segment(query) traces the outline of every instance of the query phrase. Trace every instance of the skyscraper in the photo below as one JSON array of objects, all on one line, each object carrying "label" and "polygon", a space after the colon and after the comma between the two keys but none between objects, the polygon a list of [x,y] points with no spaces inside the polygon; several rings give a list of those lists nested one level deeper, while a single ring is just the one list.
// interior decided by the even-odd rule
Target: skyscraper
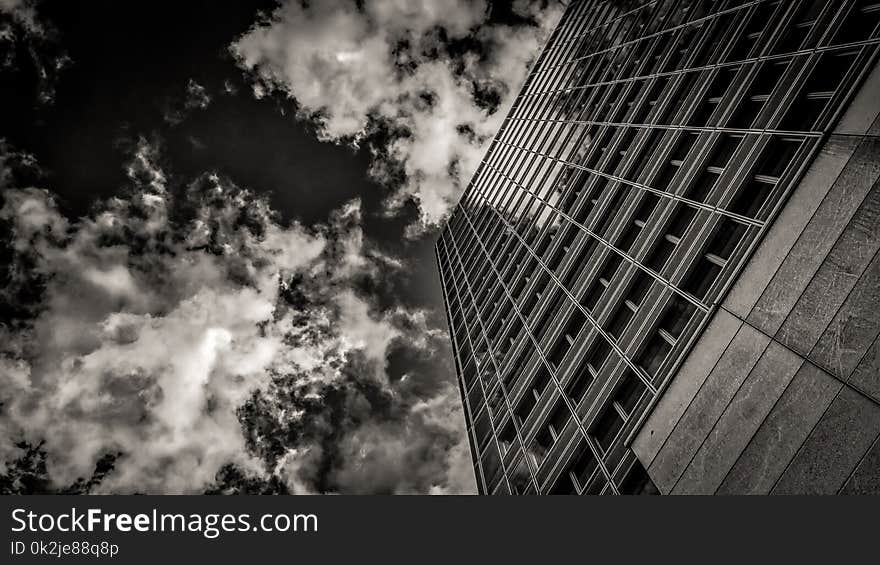
[{"label": "skyscraper", "polygon": [[880,3],[860,0],[696,0],[618,1],[571,1],[438,241],[436,250],[479,492],[528,494],[880,492],[880,223],[880,68],[876,65]]}]

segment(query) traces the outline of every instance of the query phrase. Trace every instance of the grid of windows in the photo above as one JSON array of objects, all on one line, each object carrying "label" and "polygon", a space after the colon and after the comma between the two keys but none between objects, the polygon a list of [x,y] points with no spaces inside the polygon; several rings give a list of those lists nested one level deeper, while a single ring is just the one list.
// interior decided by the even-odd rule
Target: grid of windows
[{"label": "grid of windows", "polygon": [[684,0],[624,1],[583,0],[570,3],[437,243],[436,248],[479,489],[485,494],[559,493],[604,494],[651,492],[653,486],[626,443],[666,384],[752,248],[801,174],[878,50],[880,3],[862,0]]}]

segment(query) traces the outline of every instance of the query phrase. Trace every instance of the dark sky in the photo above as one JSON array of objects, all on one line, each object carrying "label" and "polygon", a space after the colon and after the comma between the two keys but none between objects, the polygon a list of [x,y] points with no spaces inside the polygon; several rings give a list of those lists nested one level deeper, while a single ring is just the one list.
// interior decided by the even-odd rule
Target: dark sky
[{"label": "dark sky", "polygon": [[[382,190],[368,177],[369,151],[318,140],[308,122],[295,119],[291,100],[276,95],[257,100],[251,95],[249,83],[229,52],[230,42],[251,27],[261,10],[272,10],[276,1],[239,2],[124,2],[102,0],[87,2],[53,2],[38,6],[40,15],[56,30],[59,44],[72,63],[58,75],[54,104],[35,104],[40,86],[33,65],[23,64],[0,74],[3,83],[0,107],[1,136],[16,147],[34,154],[47,174],[46,181],[70,215],[82,215],[96,199],[112,196],[124,186],[124,164],[132,142],[139,136],[159,136],[165,147],[166,165],[182,183],[210,169],[229,175],[237,184],[268,195],[286,221],[294,218],[308,225],[326,220],[329,213],[351,198],[360,197],[365,211],[364,226],[367,236],[418,267],[398,283],[399,297],[410,304],[442,306],[434,261],[432,236],[409,242],[402,237],[404,227],[415,217],[411,206],[397,217],[389,218],[381,212]],[[189,112],[180,124],[170,124],[163,118],[168,110],[181,103],[190,78],[205,87],[213,102],[204,110]],[[236,94],[224,94],[225,83],[234,86]]]}]

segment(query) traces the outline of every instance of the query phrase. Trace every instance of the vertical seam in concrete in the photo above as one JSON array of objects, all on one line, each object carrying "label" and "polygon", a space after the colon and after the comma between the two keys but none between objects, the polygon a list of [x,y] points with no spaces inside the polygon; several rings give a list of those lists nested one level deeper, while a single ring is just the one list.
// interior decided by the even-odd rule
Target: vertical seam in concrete
[{"label": "vertical seam in concrete", "polygon": [[818,425],[823,419],[826,414],[845,388],[843,385],[840,388],[828,404],[805,437],[804,441],[800,445],[777,478],[769,489],[767,494],[772,494],[774,489],[778,486],[779,481],[784,477],[787,471],[800,453],[803,451],[805,445]]},{"label": "vertical seam in concrete", "polygon": [[[865,269],[860,273],[859,278],[856,283],[850,290],[832,317],[815,344],[804,357],[810,358],[816,350],[828,330],[834,322],[838,315],[844,307],[852,294],[862,281],[862,277],[872,263],[880,257],[880,249],[879,249],[866,264]],[[877,335],[868,346],[868,347],[847,375],[842,375],[838,378],[842,382],[847,383],[852,373],[865,356],[870,349],[877,337]],[[834,375],[832,368],[828,366],[827,371]],[[812,362],[818,366],[821,366],[815,361]]]},{"label": "vertical seam in concrete", "polygon": [[856,464],[841,486],[836,492],[836,494],[841,494],[842,492],[850,482],[858,469],[859,469],[864,460],[866,459],[880,439],[880,433],[878,433],[877,437],[873,440],[871,444],[863,455]]},{"label": "vertical seam in concrete", "polygon": [[880,404],[880,399],[876,399],[871,395],[861,390],[859,386],[851,383],[852,377],[855,372],[865,360],[871,350],[880,340],[880,332],[878,334],[868,347],[865,352],[860,358],[858,362],[854,365],[853,370],[846,379],[844,383],[852,388],[861,392],[879,404]]},{"label": "vertical seam in concrete", "polygon": [[770,345],[774,341],[771,339],[761,352],[757,360],[748,373],[743,379],[740,385],[724,406],[719,416],[712,425],[706,435],[702,440],[697,448],[691,456],[684,468],[675,481],[669,491],[672,492],[685,474],[698,453],[712,433],[738,393],[752,374],[765,355]]},{"label": "vertical seam in concrete", "polygon": [[[708,373],[706,377],[688,403],[688,404],[682,412],[669,434],[661,445],[657,452],[658,455],[663,449],[663,448],[678,428],[681,420],[688,411],[708,381],[720,361],[724,356],[729,348],[730,344],[734,342],[746,324],[742,323],[716,362]],[[688,462],[676,478],[674,483],[669,487],[669,492],[670,494],[692,461],[696,451],[695,451],[688,461]],[[746,376],[743,382],[747,379],[751,372],[763,356],[772,341],[772,337],[761,351],[755,363]],[[724,405],[724,410],[722,410],[722,414],[732,400],[732,399],[742,386],[742,382],[737,390],[728,402],[728,403]],[[697,451],[705,440],[704,437],[697,449]],[[710,433],[717,421],[716,420],[709,432]],[[656,454],[652,461],[652,465],[656,458]],[[757,333],[767,336],[761,332]]]},{"label": "vertical seam in concrete", "polygon": [[[863,198],[855,208],[849,219],[837,237],[826,255],[823,259],[805,287],[801,291],[791,310],[786,315],[775,334],[777,336],[794,312],[810,285],[815,279],[821,269],[825,264],[837,245],[843,237],[847,230],[852,224],[852,220],[855,216],[862,208],[871,192],[880,185],[880,180],[877,180],[868,190]],[[853,290],[857,287],[861,277],[873,261],[877,254],[877,251],[873,257],[866,262],[864,268],[860,272],[853,287],[847,293],[825,327],[819,335],[816,342],[808,351],[800,352],[805,357],[810,355],[821,340],[822,337],[848,299]],[[792,346],[791,349],[797,352],[796,348]]]},{"label": "vertical seam in concrete", "polygon": [[688,410],[704,385],[709,376],[714,370],[741,330],[744,324],[740,322],[740,325],[728,342],[719,356],[708,371],[705,378],[695,393],[681,412],[666,437],[660,444],[654,454],[650,462],[646,463],[649,470],[656,460],[657,456],[663,449],[678,426],[683,416]]},{"label": "vertical seam in concrete", "polygon": [[[739,460],[753,442],[759,431],[782,399],[789,387],[791,387],[797,375],[804,366],[810,362],[804,358],[802,361],[792,378],[773,403],[770,409],[761,420],[761,421],[756,430],[749,439],[748,441],[740,452],[734,464],[730,467],[713,493],[713,494],[717,494],[719,489],[721,488],[728,477]],[[827,410],[833,400],[833,397],[832,399],[825,408]],[[784,347],[784,344],[779,344]],[[812,428],[809,432],[812,433]],[[794,459],[794,454],[791,458]]]},{"label": "vertical seam in concrete", "polygon": [[[785,259],[790,255],[792,249],[800,240],[804,232],[811,223],[828,198],[841,176],[853,160],[855,155],[864,142],[863,140],[855,146],[855,147],[841,170],[831,183],[830,188],[826,191],[819,204],[804,224],[785,256],[776,268],[772,276],[746,314],[745,319],[749,318],[757,305],[766,293],[767,289],[773,284],[780,270],[785,263]],[[796,193],[801,183],[792,191],[792,196]],[[762,241],[768,241],[766,234]],[[828,139],[825,143],[827,146]],[[773,221],[775,224],[776,218]],[[784,324],[785,320],[780,325]],[[821,154],[821,147],[819,151]]]}]

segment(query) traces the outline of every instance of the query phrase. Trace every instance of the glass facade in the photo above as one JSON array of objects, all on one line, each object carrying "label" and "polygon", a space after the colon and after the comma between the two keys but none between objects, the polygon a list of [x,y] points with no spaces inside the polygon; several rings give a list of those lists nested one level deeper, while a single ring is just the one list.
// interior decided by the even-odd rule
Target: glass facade
[{"label": "glass facade", "polygon": [[842,0],[659,0],[652,2],[583,0],[571,2],[533,67],[519,95],[437,243],[437,255],[479,491],[488,494],[624,494],[657,492],[628,444],[768,226],[803,173],[877,55],[880,2]]}]

